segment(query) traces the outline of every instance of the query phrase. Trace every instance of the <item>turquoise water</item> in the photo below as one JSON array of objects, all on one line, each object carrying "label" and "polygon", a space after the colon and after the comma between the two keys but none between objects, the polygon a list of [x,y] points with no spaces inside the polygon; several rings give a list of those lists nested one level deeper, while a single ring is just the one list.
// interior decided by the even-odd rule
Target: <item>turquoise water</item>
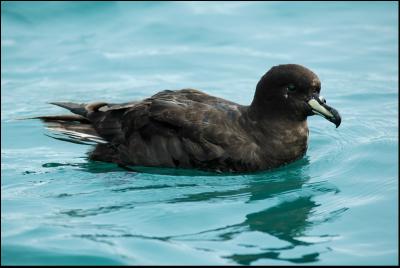
[{"label": "turquoise water", "polygon": [[[176,3],[172,2],[134,3],[109,2],[99,3],[20,3],[1,2],[1,264],[312,264],[397,264],[398,242],[398,2],[266,3],[237,2],[231,3]],[[337,130],[332,123],[315,116],[309,119],[310,136],[308,154],[299,161],[276,170],[244,175],[218,175],[150,170],[138,173],[126,171],[111,164],[90,162],[85,158],[90,146],[62,142],[47,137],[43,125],[35,120],[15,120],[20,117],[62,113],[62,109],[46,103],[53,101],[98,101],[121,102],[144,98],[160,90],[192,87],[243,104],[250,104],[259,77],[273,65],[298,62],[318,74],[322,82],[322,95],[342,114],[342,124]]]}]

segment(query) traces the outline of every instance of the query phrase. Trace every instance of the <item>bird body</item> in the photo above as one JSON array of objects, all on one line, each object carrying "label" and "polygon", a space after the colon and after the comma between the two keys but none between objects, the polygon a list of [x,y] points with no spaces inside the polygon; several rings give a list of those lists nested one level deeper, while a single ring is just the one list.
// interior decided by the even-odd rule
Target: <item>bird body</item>
[{"label": "bird body", "polygon": [[[49,128],[68,135],[73,138],[95,142],[96,146],[89,156],[93,160],[111,162],[126,166],[137,166],[190,168],[221,172],[242,172],[269,169],[291,162],[302,157],[307,151],[308,130],[306,118],[315,107],[319,113],[331,111],[332,118],[326,118],[336,124],[341,119],[337,111],[313,97],[312,90],[318,91],[319,83],[312,72],[300,65],[289,65],[290,69],[283,73],[282,83],[271,78],[271,71],[264,75],[257,86],[255,97],[251,105],[245,106],[220,98],[212,96],[195,89],[165,90],[143,100],[119,104],[112,104],[104,102],[81,104],[58,102],[52,103],[70,110],[76,115],[37,117],[48,123]],[[286,79],[305,89],[304,94],[288,92]],[[312,105],[306,104],[310,95],[313,100]],[[273,87],[285,87],[281,93]],[[301,77],[301,71],[310,77]],[[278,76],[285,70],[279,70]],[[296,76],[300,69],[300,77]]]}]

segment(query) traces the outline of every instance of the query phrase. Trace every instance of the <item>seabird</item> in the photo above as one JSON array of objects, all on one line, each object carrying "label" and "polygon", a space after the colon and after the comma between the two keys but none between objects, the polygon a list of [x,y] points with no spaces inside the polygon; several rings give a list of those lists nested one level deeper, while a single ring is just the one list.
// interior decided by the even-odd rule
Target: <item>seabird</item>
[{"label": "seabird", "polygon": [[95,143],[95,148],[88,154],[91,160],[110,162],[125,166],[166,167],[196,169],[220,172],[245,172],[271,169],[294,161],[303,157],[306,153],[309,132],[306,117],[318,114],[339,127],[341,118],[337,110],[327,105],[325,100],[320,94],[321,84],[319,78],[310,70],[298,64],[286,64],[273,67],[263,75],[257,85],[253,101],[247,106],[209,95],[196,89],[165,90],[143,100],[117,104],[102,102],[89,103],[53,102],[52,104],[68,109],[74,114],[36,117],[47,123],[48,128],[67,137],[61,139],[81,143]]}]

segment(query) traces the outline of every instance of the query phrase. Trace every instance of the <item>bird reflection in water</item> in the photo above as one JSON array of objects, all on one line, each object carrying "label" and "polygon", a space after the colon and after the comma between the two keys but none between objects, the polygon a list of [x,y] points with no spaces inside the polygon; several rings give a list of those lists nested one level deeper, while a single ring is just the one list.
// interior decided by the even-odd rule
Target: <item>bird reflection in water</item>
[{"label": "bird reflection in water", "polygon": [[[167,200],[166,203],[179,203],[183,205],[192,202],[216,202],[234,198],[239,196],[247,198],[245,205],[251,206],[256,203],[257,209],[247,214],[241,223],[226,226],[215,229],[205,230],[200,232],[159,237],[155,236],[149,237],[132,233],[126,229],[122,235],[101,235],[102,239],[112,239],[118,237],[148,239],[154,239],[166,242],[178,241],[191,244],[197,249],[218,252],[221,243],[228,243],[235,244],[235,248],[227,255],[225,250],[222,257],[243,265],[252,264],[257,261],[264,262],[269,259],[294,263],[309,263],[318,261],[319,255],[330,248],[310,247],[321,242],[334,238],[333,234],[324,234],[317,237],[308,235],[314,226],[334,219],[348,208],[339,208],[333,211],[328,209],[321,212],[315,208],[325,205],[319,200],[315,200],[317,196],[328,194],[336,194],[340,191],[333,185],[327,182],[313,182],[309,174],[309,159],[306,157],[296,162],[268,172],[249,173],[240,175],[205,173],[189,170],[140,168],[134,167],[127,169],[134,175],[138,175],[137,171],[150,173],[176,175],[175,179],[179,182],[179,175],[190,177],[192,183],[185,186],[198,187],[203,183],[218,182],[224,183],[230,181],[229,186],[232,186],[232,182],[239,178],[237,187],[222,191],[216,191],[187,194],[181,197]],[[126,169],[119,166],[90,161],[86,163],[74,164],[80,169],[92,173],[121,171]],[[267,241],[248,241],[239,243],[234,239],[245,233],[263,234],[273,237],[284,244]],[[145,188],[151,190],[154,185],[143,187],[132,186],[133,181],[128,187],[115,189],[111,189],[112,192],[126,192]],[[98,235],[88,234],[83,234],[79,237],[96,240]],[[196,243],[208,241],[206,246],[199,247]],[[170,188],[174,185],[163,185],[157,188]],[[290,253],[290,257],[284,257],[285,253]],[[311,236],[312,239],[303,239]],[[50,163],[45,167],[51,167]],[[185,183],[189,183],[186,177]],[[103,209],[99,214],[104,213]],[[264,235],[259,239],[264,239]]]},{"label": "bird reflection in water", "polygon": [[[210,201],[214,199],[227,198],[240,195],[248,195],[248,203],[269,200],[273,203],[277,201],[277,204],[260,211],[248,214],[243,222],[217,229],[201,232],[201,236],[208,233],[211,241],[228,241],[245,232],[261,232],[272,236],[289,244],[277,248],[272,245],[267,245],[261,247],[249,244],[240,245],[249,248],[258,248],[259,253],[249,254],[242,254],[238,253],[223,257],[230,259],[239,264],[248,265],[258,260],[267,259],[280,260],[295,263],[305,263],[316,262],[321,252],[313,252],[290,258],[281,257],[282,252],[294,249],[299,246],[310,246],[316,243],[303,241],[299,238],[307,236],[307,232],[315,225],[332,220],[348,209],[342,208],[312,218],[315,212],[315,208],[321,205],[314,200],[316,196],[330,193],[335,194],[340,191],[333,185],[326,182],[310,182],[308,159],[304,158],[292,164],[269,172],[264,172],[245,176],[249,179],[248,184],[241,188],[233,190],[199,193],[176,199],[170,202],[193,202]],[[180,238],[194,240],[200,233]],[[335,235],[325,235],[319,236],[324,240],[335,237]],[[257,245],[263,244],[258,241]],[[210,251],[211,249],[203,249]]]}]

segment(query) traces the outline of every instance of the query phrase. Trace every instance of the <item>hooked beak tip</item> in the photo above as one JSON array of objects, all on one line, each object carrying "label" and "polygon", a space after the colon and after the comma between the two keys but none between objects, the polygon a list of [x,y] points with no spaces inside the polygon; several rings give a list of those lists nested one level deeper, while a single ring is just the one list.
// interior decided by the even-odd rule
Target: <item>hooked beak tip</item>
[{"label": "hooked beak tip", "polygon": [[340,126],[341,122],[341,120],[339,120],[339,121],[335,123],[336,128],[338,128]]},{"label": "hooked beak tip", "polygon": [[334,123],[337,129],[340,125],[341,123],[341,118],[339,114],[338,113],[335,117],[335,119],[336,119]]},{"label": "hooked beak tip", "polygon": [[335,109],[327,105],[325,100],[322,97],[322,101],[319,97],[315,96],[313,98],[308,101],[308,104],[311,109],[312,113],[320,115],[329,121],[335,124],[336,128],[340,127],[341,121],[341,117],[338,111]]}]

